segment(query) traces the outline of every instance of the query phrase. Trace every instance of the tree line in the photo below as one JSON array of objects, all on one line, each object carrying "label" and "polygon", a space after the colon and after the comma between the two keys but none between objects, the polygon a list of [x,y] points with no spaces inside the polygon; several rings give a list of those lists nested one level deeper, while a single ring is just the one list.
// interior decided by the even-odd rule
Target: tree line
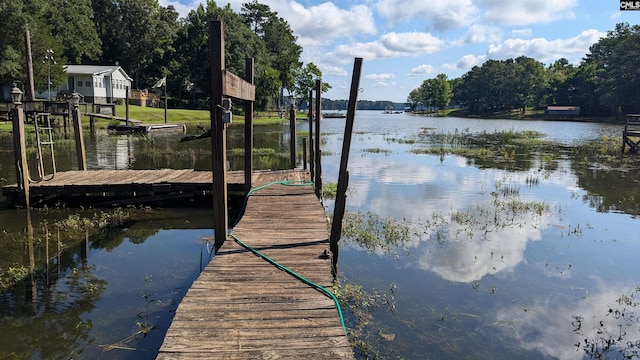
[{"label": "tree line", "polygon": [[444,74],[438,74],[436,78],[424,80],[420,87],[411,91],[407,100],[408,106],[415,109],[420,105],[430,108],[442,110],[452,104],[462,105],[472,115],[484,115],[517,109],[524,111],[528,108],[542,109],[549,105],[565,105],[580,106],[582,116],[605,117],[628,113],[640,113],[640,25],[631,26],[627,23],[618,23],[614,30],[608,31],[607,35],[591,46],[579,65],[575,66],[569,63],[567,59],[562,58],[547,66],[535,59],[523,56],[514,59],[500,60],[488,60],[480,66],[476,66],[459,78],[450,79]]},{"label": "tree line", "polygon": [[[254,57],[256,93],[256,110],[265,109],[280,105],[285,91],[305,99],[323,74],[312,62],[304,65],[300,60],[302,49],[286,20],[257,0],[243,4],[240,13],[234,13],[229,4],[220,8],[214,0],[207,0],[182,19],[173,6],[164,7],[159,5],[158,0],[115,0],[103,1],[81,0],[26,0],[21,1],[1,1],[0,6],[4,37],[0,37],[0,84],[10,84],[15,81],[27,83],[25,36],[26,30],[30,33],[35,85],[37,92],[47,89],[50,77],[52,89],[66,81],[63,65],[70,64],[120,65],[133,79],[132,87],[140,89],[149,88],[160,78],[167,76],[167,91],[171,107],[206,108],[208,92],[207,75],[209,66],[208,23],[213,20],[222,20],[225,25],[226,68],[239,76],[244,76],[246,58]],[[331,87],[322,82],[323,92]]]}]

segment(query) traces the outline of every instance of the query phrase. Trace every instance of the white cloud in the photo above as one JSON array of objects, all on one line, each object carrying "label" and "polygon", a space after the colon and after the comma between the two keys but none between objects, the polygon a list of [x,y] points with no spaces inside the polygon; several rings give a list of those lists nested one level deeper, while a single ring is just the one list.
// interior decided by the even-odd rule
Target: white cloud
[{"label": "white cloud", "polygon": [[348,76],[349,74],[344,68],[336,66],[328,65],[318,65],[318,66],[321,70],[323,75],[334,76]]},{"label": "white cloud", "polygon": [[418,32],[398,33],[393,32],[382,35],[379,40],[365,43],[344,44],[336,47],[333,53],[329,54],[328,56],[340,58],[346,58],[361,57],[367,60],[372,60],[380,58],[390,58],[428,54],[441,50],[444,46],[444,41],[433,36],[431,34]]},{"label": "white cloud", "polygon": [[466,44],[493,43],[499,42],[502,38],[502,30],[497,27],[475,24],[470,26],[468,31],[462,39],[455,43]]},{"label": "white cloud", "polygon": [[525,29],[515,29],[511,31],[511,36],[515,38],[529,37],[532,36],[532,30],[529,28]]},{"label": "white cloud", "polygon": [[433,73],[433,66],[427,64],[423,64],[419,66],[412,68],[410,73],[409,76],[416,76],[429,75]]},{"label": "white cloud", "polygon": [[372,13],[370,9],[363,5],[356,5],[347,10],[339,8],[333,3],[327,2],[314,6],[306,7],[297,2],[290,2],[289,7],[279,11],[279,15],[286,19],[298,37],[301,44],[319,44],[335,38],[347,38],[357,34],[376,34],[376,28]]},{"label": "white cloud", "polygon": [[174,7],[180,17],[184,18],[188,15],[190,11],[196,8],[203,1],[197,0],[192,0],[190,3],[184,4],[177,0],[159,0],[159,4],[164,7],[168,7],[170,5]]},{"label": "white cloud", "polygon": [[591,46],[606,34],[597,30],[586,30],[572,38],[566,39],[548,40],[543,38],[527,39],[507,39],[502,43],[489,46],[487,53],[487,57],[493,59],[501,59],[514,58],[520,56],[527,56],[543,62],[554,61],[560,58],[573,58],[577,56],[581,57],[586,54]]},{"label": "white cloud", "polygon": [[435,37],[428,33],[416,32],[399,33],[391,32],[381,36],[380,41],[388,50],[406,54],[429,54],[439,51],[444,45],[444,41]]},{"label": "white cloud", "polygon": [[468,54],[463,56],[460,60],[454,64],[443,64],[443,68],[447,70],[470,70],[474,66],[482,64],[486,60],[486,56],[482,55],[483,56],[477,56],[470,54]]},{"label": "white cloud", "polygon": [[391,73],[385,73],[381,74],[370,74],[365,76],[366,79],[381,81],[385,81],[390,80],[395,78],[395,74]]},{"label": "white cloud", "polygon": [[471,24],[476,16],[477,10],[471,0],[428,1],[418,0],[382,0],[376,6],[378,12],[383,16],[387,18],[387,22],[391,24],[417,19],[422,20],[426,20],[425,28],[440,31],[444,31]]},{"label": "white cloud", "polygon": [[503,25],[518,26],[533,24],[544,24],[549,23],[563,19],[574,19],[575,15],[571,9],[577,5],[577,0],[522,0],[518,1],[508,0],[479,0],[475,2],[484,12],[484,18],[490,22]]}]

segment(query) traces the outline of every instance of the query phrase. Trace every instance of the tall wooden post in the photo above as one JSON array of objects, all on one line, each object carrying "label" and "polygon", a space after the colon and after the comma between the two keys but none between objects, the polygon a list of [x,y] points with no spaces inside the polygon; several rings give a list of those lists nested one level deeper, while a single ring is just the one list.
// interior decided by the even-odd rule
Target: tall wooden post
[{"label": "tall wooden post", "polygon": [[228,210],[226,170],[226,126],[223,122],[222,114],[223,106],[223,70],[225,62],[223,27],[222,21],[211,21],[209,25],[210,73],[211,98],[210,102],[212,161],[213,183],[214,234],[216,251],[218,251],[223,244],[227,236],[228,228]]},{"label": "tall wooden post", "polygon": [[347,168],[351,141],[357,101],[362,63],[362,58],[355,58],[346,122],[344,136],[337,188],[330,238],[330,248],[333,254],[333,268],[334,278],[337,274],[338,242],[341,236],[342,228],[342,220],[344,215],[346,203],[346,191],[348,186],[349,176]]},{"label": "tall wooden post", "polygon": [[315,97],[316,104],[315,113],[316,111],[315,138],[315,181],[314,179],[315,185],[316,194],[320,199],[322,196],[322,172],[321,157],[320,142],[321,134],[320,130],[321,114],[322,114],[321,107],[321,80],[316,80],[316,99]]},{"label": "tall wooden post", "polygon": [[303,144],[302,145],[303,153],[302,162],[303,166],[303,170],[307,170],[307,137],[303,137],[302,140]]},{"label": "tall wooden post", "polygon": [[35,87],[34,83],[33,62],[31,47],[30,34],[29,30],[26,30],[25,35],[26,55],[28,74],[29,83],[28,96],[26,96],[26,100],[31,101],[35,100]]},{"label": "tall wooden post", "polygon": [[296,111],[294,105],[295,104],[291,104],[289,113],[290,131],[290,168],[295,170],[296,164],[296,125],[295,120],[296,122]]},{"label": "tall wooden post", "polygon": [[167,77],[165,74],[164,89],[164,122],[166,125],[168,121],[167,106],[168,106],[167,103],[168,100],[167,95]]},{"label": "tall wooden post", "polygon": [[[245,194],[248,194],[252,187],[253,154],[253,101],[245,101],[244,105],[245,117],[245,154],[244,158],[245,180]],[[253,85],[254,82],[254,58],[247,58],[245,64],[245,80]]]},{"label": "tall wooden post", "polygon": [[13,107],[11,111],[11,116],[13,123],[13,134],[14,152],[16,168],[17,182],[19,189],[22,190],[26,207],[29,208],[30,203],[29,188],[29,172],[26,151],[26,144],[24,122],[24,113],[22,107],[18,104]]},{"label": "tall wooden post", "polygon": [[77,161],[79,170],[87,170],[86,159],[86,154],[83,137],[81,121],[78,106],[73,104],[72,109],[72,119],[74,131],[74,135],[76,148]]},{"label": "tall wooden post", "polygon": [[[129,126],[129,86],[126,86],[125,103],[125,114],[126,126]],[[115,110],[115,105],[114,108]]]},{"label": "tall wooden post", "polygon": [[312,181],[314,180],[315,170],[314,166],[314,162],[315,156],[314,158],[313,127],[314,112],[313,110],[314,106],[313,101],[313,90],[309,90],[309,112],[308,116],[309,128],[309,162],[310,176]]}]

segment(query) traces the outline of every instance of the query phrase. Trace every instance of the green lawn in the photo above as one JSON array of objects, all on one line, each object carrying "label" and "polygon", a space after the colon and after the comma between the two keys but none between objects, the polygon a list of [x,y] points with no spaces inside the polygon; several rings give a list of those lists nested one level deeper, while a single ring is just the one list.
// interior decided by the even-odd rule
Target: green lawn
[{"label": "green lawn", "polygon": [[[210,114],[208,110],[167,109],[167,115],[168,123],[183,123],[190,127],[198,125],[206,127],[210,127]],[[140,107],[141,106],[129,105],[129,118],[152,124],[164,123],[164,109],[160,108]],[[254,124],[275,124],[288,121],[288,119],[283,117],[279,117],[277,112],[256,112],[254,116]],[[0,132],[12,132],[12,126],[10,122],[0,119]],[[126,117],[126,107],[123,105],[116,105],[116,116],[121,117]],[[244,124],[244,115],[233,115],[233,122],[236,124]],[[106,127],[110,120],[104,119],[98,119],[96,126],[101,127]],[[89,123],[88,117],[83,117],[83,126],[88,127]],[[32,127],[28,126],[26,128],[28,132]],[[306,116],[298,115],[300,117],[306,118]]]},{"label": "green lawn", "polygon": [[[210,123],[210,114],[208,110],[167,109],[167,117],[169,123],[182,123],[190,125],[199,125],[208,126]],[[160,108],[152,108],[129,105],[129,118],[140,120],[146,123],[164,123],[164,109]],[[261,124],[279,123],[287,120],[278,116],[277,112],[256,112],[254,115],[254,124]],[[124,117],[126,113],[126,107],[123,105],[116,105],[116,114],[120,117]],[[244,115],[233,115],[233,123],[244,123]]]}]

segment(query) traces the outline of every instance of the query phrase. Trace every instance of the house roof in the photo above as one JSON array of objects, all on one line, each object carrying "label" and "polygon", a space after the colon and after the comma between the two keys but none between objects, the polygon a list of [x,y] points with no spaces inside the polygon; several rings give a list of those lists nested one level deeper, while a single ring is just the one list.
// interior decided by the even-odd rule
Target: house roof
[{"label": "house roof", "polygon": [[132,81],[133,79],[127,75],[125,71],[121,67],[117,65],[110,65],[112,66],[104,65],[65,65],[64,67],[67,73],[70,74],[96,75],[110,75],[115,72],[120,71],[124,75],[127,80]]}]

